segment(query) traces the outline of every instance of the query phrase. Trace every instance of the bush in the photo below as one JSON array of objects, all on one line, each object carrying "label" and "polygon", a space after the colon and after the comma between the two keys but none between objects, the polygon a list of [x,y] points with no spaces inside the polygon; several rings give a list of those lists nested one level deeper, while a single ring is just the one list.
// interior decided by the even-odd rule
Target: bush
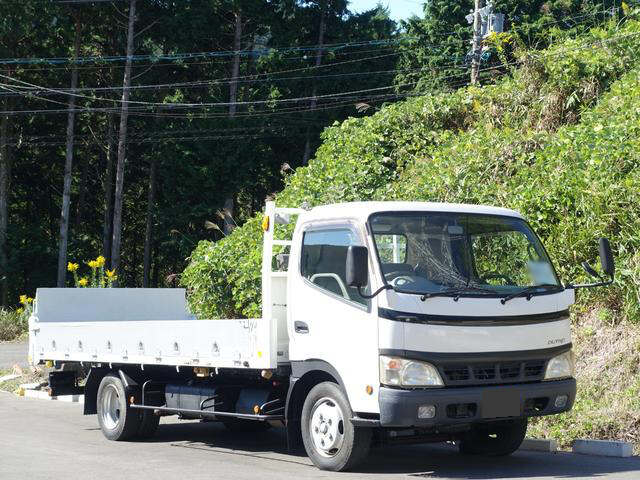
[{"label": "bush", "polygon": [[0,309],[0,341],[10,341],[15,340],[25,335],[28,330],[28,316],[23,314],[25,313],[14,310],[10,310]]},{"label": "bush", "polygon": [[430,151],[427,159],[408,168],[398,181],[378,193],[377,198],[480,203],[509,207],[522,212],[542,237],[564,280],[569,281],[584,277],[579,263],[597,258],[597,237],[606,236],[612,238],[617,254],[618,274],[615,288],[583,293],[590,297],[597,295],[610,306],[628,318],[640,320],[639,290],[640,270],[640,238],[637,234],[640,229],[640,142],[640,67],[628,73],[612,87],[595,108],[582,112],[580,124],[564,127],[553,133],[515,130],[508,128],[477,127],[461,134],[452,135],[442,144]]},{"label": "bush", "polygon": [[[632,19],[620,27],[612,25],[569,40],[542,53],[521,54],[522,67],[497,84],[481,88],[473,87],[413,99],[385,107],[371,117],[348,120],[324,130],[322,145],[308,167],[298,169],[277,198],[279,206],[294,206],[374,199],[428,200],[494,204],[514,207],[527,215],[543,238],[566,281],[580,275],[575,265],[596,255],[595,236],[607,234],[617,245],[621,268],[617,288],[625,297],[624,306],[610,293],[605,300],[628,315],[638,317],[638,280],[640,273],[640,257],[635,253],[637,246],[638,216],[630,207],[638,198],[638,172],[637,135],[639,110],[637,72],[630,73],[604,97],[600,95],[639,62],[640,23]],[[200,242],[180,282],[188,288],[191,310],[201,317],[254,317],[260,314],[261,231],[256,217],[219,243]]]}]

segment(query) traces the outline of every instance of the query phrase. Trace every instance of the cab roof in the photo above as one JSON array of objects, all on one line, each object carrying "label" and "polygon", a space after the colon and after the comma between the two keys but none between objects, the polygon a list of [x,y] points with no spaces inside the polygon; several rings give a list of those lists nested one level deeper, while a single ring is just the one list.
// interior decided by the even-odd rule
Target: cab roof
[{"label": "cab roof", "polygon": [[371,202],[353,202],[341,203],[318,206],[304,213],[302,217],[304,221],[323,220],[342,219],[347,218],[367,221],[371,214],[385,212],[418,212],[465,213],[508,216],[518,218],[523,218],[519,212],[506,208],[483,205],[427,202],[419,202],[373,201]]}]

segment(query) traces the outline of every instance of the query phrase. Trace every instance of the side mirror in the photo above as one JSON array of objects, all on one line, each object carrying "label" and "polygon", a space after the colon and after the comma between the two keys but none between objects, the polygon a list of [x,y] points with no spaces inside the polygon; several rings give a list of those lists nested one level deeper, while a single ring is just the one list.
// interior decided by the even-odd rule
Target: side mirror
[{"label": "side mirror", "polygon": [[614,259],[609,241],[605,238],[599,238],[599,253],[601,264],[601,270],[610,278],[606,281],[604,277],[594,270],[587,262],[583,262],[582,265],[583,269],[591,276],[598,280],[596,283],[582,284],[569,284],[564,287],[567,288],[575,289],[582,288],[591,288],[611,285],[614,281],[615,267]]},{"label": "side mirror", "polygon": [[606,273],[610,278],[614,279],[615,269],[615,265],[613,256],[610,244],[608,238],[599,238],[599,252],[601,264],[602,271]]},{"label": "side mirror", "polygon": [[368,249],[363,246],[352,246],[354,245],[348,247],[346,262],[346,282],[348,286],[361,288],[367,285],[368,281]]}]

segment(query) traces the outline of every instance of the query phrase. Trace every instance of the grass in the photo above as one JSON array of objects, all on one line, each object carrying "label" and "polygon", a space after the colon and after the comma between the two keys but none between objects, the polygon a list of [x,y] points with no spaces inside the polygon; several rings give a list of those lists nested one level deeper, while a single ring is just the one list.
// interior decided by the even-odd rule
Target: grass
[{"label": "grass", "polygon": [[629,322],[617,322],[611,311],[605,307],[599,307],[577,314],[573,324],[573,340],[577,358],[577,370],[578,392],[573,410],[565,414],[535,419],[530,424],[528,435],[535,437],[555,438],[561,448],[569,448],[573,440],[578,438],[627,441],[633,443],[635,453],[640,455],[640,326]]},{"label": "grass", "polygon": [[14,310],[0,309],[0,341],[9,341],[22,340],[26,338],[28,333],[28,320],[25,315],[21,314]]},{"label": "grass", "polygon": [[[18,389],[19,385],[26,382],[25,377],[21,376],[16,379],[0,382],[0,391],[14,392]],[[7,370],[0,369],[0,377],[14,373],[11,369]]]}]

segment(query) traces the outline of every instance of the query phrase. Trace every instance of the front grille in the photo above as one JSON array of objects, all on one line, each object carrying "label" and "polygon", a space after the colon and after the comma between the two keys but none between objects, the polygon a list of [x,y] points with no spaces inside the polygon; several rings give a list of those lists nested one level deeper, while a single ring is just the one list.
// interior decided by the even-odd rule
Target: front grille
[{"label": "front grille", "polygon": [[537,360],[515,361],[492,364],[484,363],[459,364],[461,363],[440,365],[440,372],[446,385],[456,385],[497,384],[536,381],[542,380],[544,373],[546,364],[546,360],[542,359]]},{"label": "front grille", "polygon": [[543,360],[534,361],[528,362],[525,366],[525,372],[524,370],[525,377],[536,377],[541,375],[544,373],[545,361]]}]

